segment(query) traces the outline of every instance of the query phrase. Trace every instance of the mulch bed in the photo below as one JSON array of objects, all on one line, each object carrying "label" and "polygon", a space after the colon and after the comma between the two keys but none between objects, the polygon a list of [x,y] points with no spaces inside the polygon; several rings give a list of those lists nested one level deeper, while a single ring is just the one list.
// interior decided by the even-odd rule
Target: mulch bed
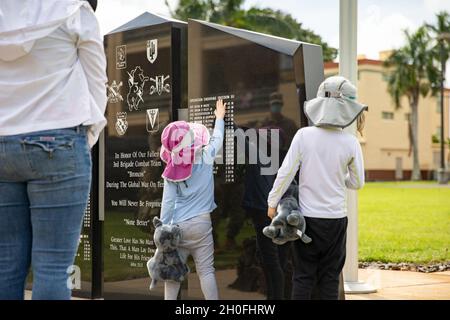
[{"label": "mulch bed", "polygon": [[359,268],[368,269],[392,270],[403,271],[410,271],[428,273],[439,272],[450,271],[450,261],[448,262],[437,263],[427,264],[405,263],[395,263],[373,262],[359,262]]}]

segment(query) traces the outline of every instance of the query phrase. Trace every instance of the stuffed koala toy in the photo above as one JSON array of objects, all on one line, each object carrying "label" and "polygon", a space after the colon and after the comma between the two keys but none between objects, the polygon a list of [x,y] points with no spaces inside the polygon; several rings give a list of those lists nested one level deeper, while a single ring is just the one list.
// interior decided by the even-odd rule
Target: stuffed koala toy
[{"label": "stuffed koala toy", "polygon": [[282,245],[290,241],[294,241],[300,239],[305,243],[309,243],[313,240],[305,234],[306,227],[306,223],[304,218],[300,211],[297,199],[295,195],[298,189],[296,185],[291,185],[280,202],[277,208],[277,215],[272,220],[271,224],[263,229],[263,234],[271,239],[275,244]]},{"label": "stuffed koala toy", "polygon": [[177,248],[181,239],[182,233],[181,229],[176,225],[163,224],[161,220],[157,217],[154,217],[153,222],[155,227],[154,238],[154,242],[157,248],[153,257],[147,262],[147,266],[149,274],[152,279],[150,290],[156,286],[157,281],[171,281],[182,282],[190,271],[186,263],[182,260]]}]

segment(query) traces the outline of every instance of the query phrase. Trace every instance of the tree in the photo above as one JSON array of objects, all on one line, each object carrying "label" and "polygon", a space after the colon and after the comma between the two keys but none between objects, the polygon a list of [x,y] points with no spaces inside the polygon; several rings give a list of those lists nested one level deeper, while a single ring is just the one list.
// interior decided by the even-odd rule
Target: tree
[{"label": "tree", "polygon": [[[443,39],[438,40],[440,35],[446,34],[450,34],[450,14],[444,11],[437,14],[436,17],[437,20],[435,25],[427,24],[426,26],[430,33],[432,39],[436,39],[432,48],[432,54],[435,61],[435,65],[440,67],[441,63],[441,49],[443,49],[442,52],[444,61],[448,61],[450,54],[450,42]],[[441,77],[434,79],[438,82],[432,84],[434,89],[436,90],[440,89],[441,83]],[[444,72],[445,75],[445,69]]]},{"label": "tree", "polygon": [[427,26],[422,26],[416,32],[412,33],[405,31],[406,43],[402,48],[393,51],[391,55],[385,62],[385,66],[389,68],[388,81],[388,91],[394,100],[396,107],[400,109],[402,97],[406,97],[411,110],[409,122],[410,140],[413,156],[413,168],[411,180],[421,180],[419,157],[418,135],[419,133],[418,120],[418,110],[420,96],[425,97],[429,94],[436,95],[438,88],[434,85],[439,82],[440,73],[435,63],[431,46],[432,42]]},{"label": "tree", "polygon": [[331,61],[335,59],[337,55],[337,49],[330,47],[327,43],[323,42],[321,37],[310,30],[302,27],[302,24],[289,14],[278,10],[274,10],[270,8],[264,8],[252,7],[246,11],[243,7],[245,0],[180,0],[177,8],[173,11],[167,0],[164,0],[174,18],[185,21],[189,18],[194,19],[198,19],[225,25],[269,34],[282,37],[321,45],[323,49],[324,61]]}]

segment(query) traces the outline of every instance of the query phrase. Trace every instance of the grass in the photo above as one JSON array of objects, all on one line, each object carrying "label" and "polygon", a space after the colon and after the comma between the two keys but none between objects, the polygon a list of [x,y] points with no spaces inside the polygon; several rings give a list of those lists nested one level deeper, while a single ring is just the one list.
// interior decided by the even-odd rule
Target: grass
[{"label": "grass", "polygon": [[424,182],[416,183],[403,182],[399,183],[368,183],[359,193],[359,261],[405,262],[424,263],[450,261],[449,247],[450,243],[450,188],[435,187],[434,183]]}]

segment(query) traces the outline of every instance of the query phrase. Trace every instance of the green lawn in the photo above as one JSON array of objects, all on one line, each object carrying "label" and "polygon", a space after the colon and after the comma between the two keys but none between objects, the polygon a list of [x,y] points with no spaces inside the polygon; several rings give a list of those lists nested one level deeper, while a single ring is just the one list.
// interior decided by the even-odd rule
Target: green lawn
[{"label": "green lawn", "polygon": [[433,262],[450,261],[449,247],[450,243],[450,188],[436,187],[435,183],[425,182],[416,183],[406,182],[400,183],[368,183],[359,193],[359,261],[407,262],[428,263]]}]

